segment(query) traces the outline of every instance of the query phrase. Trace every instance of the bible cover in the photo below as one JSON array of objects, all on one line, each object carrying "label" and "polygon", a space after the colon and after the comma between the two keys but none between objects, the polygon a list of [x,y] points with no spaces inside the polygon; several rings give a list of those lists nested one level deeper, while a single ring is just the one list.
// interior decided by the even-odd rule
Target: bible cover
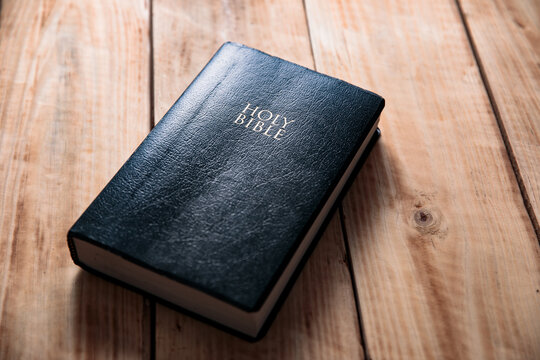
[{"label": "bible cover", "polygon": [[76,264],[143,291],[250,338],[258,337],[269,316],[370,140],[377,135],[377,123],[385,102],[380,96],[347,83],[239,44],[225,43],[68,232],[68,243],[73,260]]}]

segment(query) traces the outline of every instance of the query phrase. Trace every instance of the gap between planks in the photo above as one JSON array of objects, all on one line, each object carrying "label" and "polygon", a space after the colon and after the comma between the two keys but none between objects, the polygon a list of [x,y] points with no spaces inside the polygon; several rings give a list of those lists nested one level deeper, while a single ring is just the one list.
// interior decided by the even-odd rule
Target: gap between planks
[{"label": "gap between planks", "polygon": [[470,46],[471,51],[475,60],[478,70],[495,118],[501,134],[502,139],[506,149],[509,161],[512,166],[525,208],[529,216],[533,228],[540,244],[540,229],[538,219],[536,215],[521,173],[516,156],[510,141],[509,136],[502,118],[487,75],[480,55],[472,34],[466,17],[463,10],[460,0],[454,0]]},{"label": "gap between planks", "polygon": [[[348,269],[352,285],[357,316],[360,335],[360,341],[361,345],[364,350],[364,359],[366,360],[370,359],[369,351],[365,337],[365,331],[362,319],[361,306],[358,294],[358,289],[356,284],[354,272],[352,266],[352,260],[349,242],[347,235],[345,223],[345,218],[342,207],[341,200],[348,190],[347,186],[343,191],[344,193],[340,195],[340,202],[338,206],[338,210],[341,229],[343,240],[344,243]],[[313,41],[311,31],[311,26],[307,12],[305,0],[302,0],[303,11],[304,13],[307,30],[311,56],[313,60],[313,70],[317,71],[317,66],[313,46]],[[358,175],[356,171],[353,175],[354,176]]]}]

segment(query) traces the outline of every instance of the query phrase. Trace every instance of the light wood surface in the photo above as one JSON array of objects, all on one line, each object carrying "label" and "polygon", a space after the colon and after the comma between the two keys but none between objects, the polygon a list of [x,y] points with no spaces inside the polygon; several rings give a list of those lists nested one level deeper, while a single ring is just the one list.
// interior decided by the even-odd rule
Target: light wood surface
[{"label": "light wood surface", "polygon": [[478,52],[480,68],[486,80],[488,90],[494,103],[495,110],[501,124],[502,134],[507,142],[512,160],[516,169],[518,180],[523,190],[524,200],[536,228],[537,234],[540,234],[539,224],[540,214],[540,2],[536,0],[460,0],[465,20],[471,35],[474,49]]},{"label": "light wood surface", "polygon": [[306,5],[317,69],[384,94],[387,103],[381,124],[383,137],[343,203],[346,228],[357,285],[368,355],[375,359],[402,358],[446,358],[451,359],[516,358],[527,359],[540,358],[540,296],[537,292],[540,282],[540,249],[523,201],[455,4],[447,1],[420,1],[409,7],[400,2],[327,2],[323,0],[307,0]]},{"label": "light wood surface", "polygon": [[0,359],[136,358],[149,356],[149,324],[141,296],[82,271],[73,265],[66,244],[67,230],[149,131],[148,58],[148,7],[141,1],[104,1],[90,2],[68,1],[3,1],[0,16],[0,321]]},{"label": "light wood surface", "polygon": [[[306,0],[222,1],[125,0],[101,1],[50,0],[32,1],[0,0],[0,273],[0,359],[122,358],[169,359],[433,359],[540,359],[540,246],[533,226],[538,224],[540,184],[539,3],[532,0],[425,0],[413,3],[397,1]],[[221,45],[226,40],[240,42],[379,93],[387,99],[380,124],[384,134],[343,201],[342,216],[336,212],[264,339],[252,344],[77,268],[70,259],[65,237],[72,224]]]},{"label": "light wood surface", "polygon": [[156,122],[160,119],[225,41],[236,41],[313,69],[313,61],[304,9],[301,0],[285,1],[271,1],[227,2],[219,3],[209,0],[197,1],[153,0],[154,81],[155,95],[155,114]]}]

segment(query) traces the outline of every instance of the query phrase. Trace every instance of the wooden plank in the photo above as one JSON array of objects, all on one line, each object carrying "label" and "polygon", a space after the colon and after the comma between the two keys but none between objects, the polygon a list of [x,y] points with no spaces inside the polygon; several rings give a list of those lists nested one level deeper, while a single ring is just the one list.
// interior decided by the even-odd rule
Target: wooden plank
[{"label": "wooden plank", "polygon": [[540,357],[540,248],[526,210],[494,116],[469,44],[456,4],[452,1],[422,1],[411,4],[395,1],[343,1],[305,0],[317,69],[380,93],[388,100],[381,122],[383,136],[344,201],[344,219],[350,247],[366,340],[365,350],[372,359],[415,358],[512,358],[531,359]]},{"label": "wooden plank", "polygon": [[3,0],[0,21],[0,157],[0,321],[0,359],[29,358],[128,358],[149,356],[149,327],[144,321],[143,297],[82,271],[72,263],[66,243],[67,230],[149,131],[149,99],[148,90],[149,68],[149,10],[143,1],[107,1],[81,2],[76,0],[28,2]]},{"label": "wooden plank", "polygon": [[224,2],[220,5],[208,0],[202,2],[162,0],[155,0],[153,6],[154,79],[155,101],[155,119],[160,119],[191,82],[214,53],[226,41],[236,41],[294,62],[309,68],[313,68],[313,62],[302,3],[298,0],[289,2],[279,1],[271,4]]},{"label": "wooden plank", "polygon": [[[257,343],[251,344],[163,306],[158,305],[156,309],[156,358],[219,358],[228,359],[275,358],[357,358],[363,356],[353,292],[347,264],[343,260],[346,255],[337,214],[319,244],[265,338]],[[156,0],[153,5],[156,119],[162,116],[224,41],[228,40],[237,41],[309,67],[313,66],[302,1],[250,2],[246,4],[234,2],[215,3],[210,1],[201,2]]]},{"label": "wooden plank", "polygon": [[540,2],[533,0],[516,1],[488,0],[460,0],[461,6],[466,23],[471,35],[475,52],[479,58],[479,63],[503,131],[518,178],[525,197],[526,204],[538,235],[540,235],[539,223],[540,215]]}]

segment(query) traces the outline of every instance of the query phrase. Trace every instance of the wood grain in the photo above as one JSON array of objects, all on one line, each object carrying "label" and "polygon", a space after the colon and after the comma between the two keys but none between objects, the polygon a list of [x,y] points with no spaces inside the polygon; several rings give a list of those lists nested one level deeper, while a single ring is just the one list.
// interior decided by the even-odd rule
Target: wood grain
[{"label": "wood grain", "polygon": [[317,70],[337,76],[383,95],[388,102],[381,121],[383,137],[344,201],[344,216],[360,303],[368,356],[374,359],[417,358],[442,358],[461,359],[500,358],[539,359],[540,353],[540,250],[503,142],[455,3],[451,1],[422,1],[411,4],[395,1],[372,1],[368,2],[305,0]]},{"label": "wood grain", "polygon": [[539,223],[540,215],[540,2],[533,0],[518,1],[486,0],[461,0],[461,6],[489,90],[506,140],[510,149],[511,158],[518,173],[518,179],[525,195],[525,200],[538,235],[540,235]]},{"label": "wood grain", "polygon": [[143,1],[10,1],[2,0],[0,17],[0,259],[0,359],[127,358],[149,356],[148,324],[144,322],[143,297],[82,271],[72,263],[66,243],[67,230],[142,139],[149,129],[149,97],[148,93],[149,65],[149,10]]},{"label": "wood grain", "polygon": [[155,0],[153,4],[153,19],[155,114],[156,120],[160,119],[222,44],[227,41],[234,41],[253,47],[313,69],[313,63],[302,1],[251,1],[245,2],[237,1],[216,3],[208,0],[196,2],[191,1]]},{"label": "wood grain", "polygon": [[[258,343],[252,344],[160,305],[156,309],[156,358],[178,358],[195,359],[218,358],[226,359],[285,358],[327,359],[332,358],[362,358],[362,351],[353,291],[347,264],[343,260],[346,256],[339,221],[336,215],[309,261],[266,337]],[[227,2],[217,3],[209,1],[203,2],[155,0],[153,6],[154,36],[154,71],[156,102],[155,107],[156,120],[162,116],[223,42],[228,40],[240,42],[309,67],[313,66],[303,7],[301,1]]]}]

